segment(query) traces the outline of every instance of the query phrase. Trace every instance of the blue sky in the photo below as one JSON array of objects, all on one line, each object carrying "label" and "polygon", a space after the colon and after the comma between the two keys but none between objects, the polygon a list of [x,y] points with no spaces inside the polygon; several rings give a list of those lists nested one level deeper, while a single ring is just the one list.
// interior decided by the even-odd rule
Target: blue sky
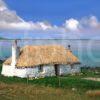
[{"label": "blue sky", "polygon": [[24,20],[28,21],[32,20],[33,21],[45,21],[45,20],[49,21],[49,22],[54,24],[61,25],[66,19],[73,18],[79,19],[85,16],[89,16],[94,15],[99,19],[100,19],[100,0],[5,0],[5,1],[9,7],[11,9],[16,11],[18,15],[24,19]]},{"label": "blue sky", "polygon": [[0,37],[11,38],[58,38],[77,39],[88,39],[99,38],[100,40],[100,0],[0,0]]}]

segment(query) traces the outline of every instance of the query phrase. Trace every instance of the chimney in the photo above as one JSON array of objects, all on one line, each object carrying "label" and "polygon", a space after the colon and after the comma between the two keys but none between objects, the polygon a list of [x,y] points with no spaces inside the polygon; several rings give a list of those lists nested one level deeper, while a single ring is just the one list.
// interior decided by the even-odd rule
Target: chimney
[{"label": "chimney", "polygon": [[14,40],[13,44],[12,45],[12,61],[11,65],[15,66],[16,64],[17,58],[19,55],[19,49],[18,51],[19,48],[17,46],[17,40]]},{"label": "chimney", "polygon": [[72,53],[71,49],[71,45],[68,45],[68,48]]}]

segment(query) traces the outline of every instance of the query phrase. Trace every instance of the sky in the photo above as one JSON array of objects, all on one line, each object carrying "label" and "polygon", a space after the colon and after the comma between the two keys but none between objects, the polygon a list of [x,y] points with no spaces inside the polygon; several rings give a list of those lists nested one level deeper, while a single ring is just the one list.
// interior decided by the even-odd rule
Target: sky
[{"label": "sky", "polygon": [[96,16],[99,18],[100,18],[100,12],[99,14],[100,8],[100,0],[5,0],[5,1],[9,7],[11,9],[16,11],[18,15],[24,19],[24,20],[31,21],[29,20],[36,21],[44,21],[46,20],[54,24],[61,25],[66,19],[73,18],[79,19],[85,16],[95,15]]},{"label": "sky", "polygon": [[57,38],[76,39],[90,39],[99,38],[100,40],[100,0],[0,0],[0,37],[13,38]]}]

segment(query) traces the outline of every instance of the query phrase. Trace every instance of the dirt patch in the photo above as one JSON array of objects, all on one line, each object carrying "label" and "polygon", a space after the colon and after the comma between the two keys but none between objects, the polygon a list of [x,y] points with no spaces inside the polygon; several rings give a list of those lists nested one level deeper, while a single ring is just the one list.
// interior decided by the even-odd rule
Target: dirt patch
[{"label": "dirt patch", "polygon": [[83,79],[95,81],[99,81],[100,83],[100,78],[97,78],[90,77],[86,78],[83,78]]},{"label": "dirt patch", "polygon": [[87,95],[92,97],[96,96],[100,96],[100,90],[90,90],[86,92]]}]

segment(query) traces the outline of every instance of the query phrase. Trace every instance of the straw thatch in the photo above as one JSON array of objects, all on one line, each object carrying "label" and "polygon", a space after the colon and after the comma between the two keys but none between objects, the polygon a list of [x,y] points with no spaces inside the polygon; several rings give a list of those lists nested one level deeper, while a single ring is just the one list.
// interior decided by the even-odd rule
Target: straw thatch
[{"label": "straw thatch", "polygon": [[[70,64],[77,63],[79,62],[78,58],[74,56],[70,50],[68,50],[62,46],[56,45],[48,45],[46,46],[26,46],[22,48],[21,48],[19,56],[17,60],[16,67],[34,67],[39,65],[52,64],[67,64],[72,63]],[[8,59],[3,63],[9,65],[11,64],[11,58]]]}]

